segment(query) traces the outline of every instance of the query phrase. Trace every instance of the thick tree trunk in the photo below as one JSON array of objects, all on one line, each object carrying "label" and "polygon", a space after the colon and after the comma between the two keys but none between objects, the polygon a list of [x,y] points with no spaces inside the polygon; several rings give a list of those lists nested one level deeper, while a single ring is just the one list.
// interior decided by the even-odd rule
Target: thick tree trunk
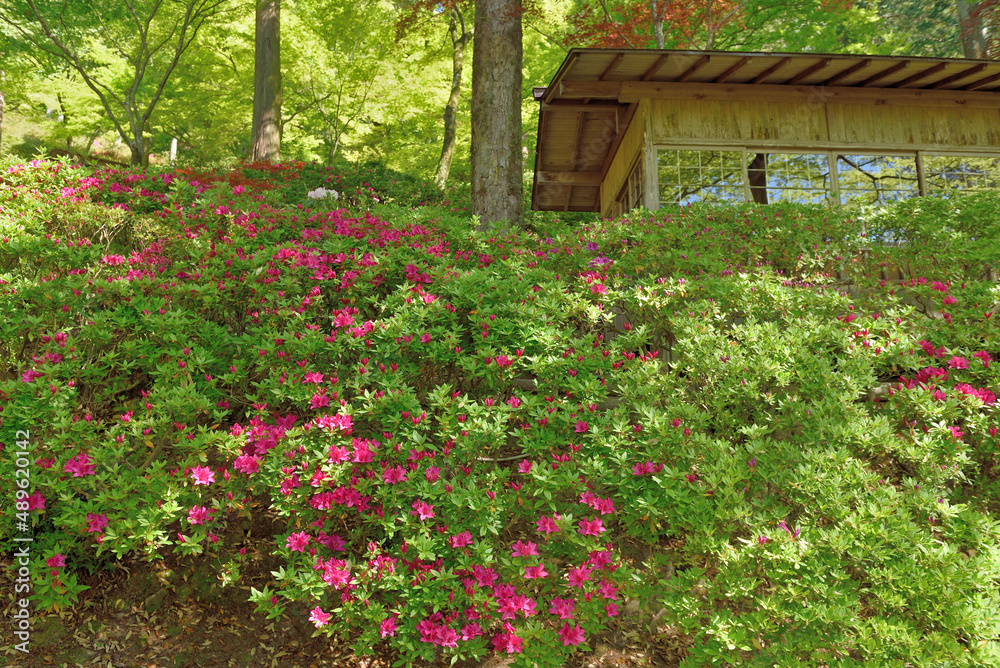
[{"label": "thick tree trunk", "polygon": [[522,214],[521,94],[522,70],[521,3],[510,0],[479,0],[476,4],[473,45],[471,168],[473,213],[479,216],[481,231],[509,225],[520,225]]},{"label": "thick tree trunk", "polygon": [[256,0],[255,64],[251,161],[280,161],[281,125],[281,75],[280,52],[280,0]]},{"label": "thick tree trunk", "polygon": [[987,44],[986,35],[984,31],[979,3],[975,0],[956,0],[956,8],[959,21],[964,57],[972,59],[979,59],[986,58]]},{"label": "thick tree trunk", "polygon": [[434,180],[436,185],[443,190],[448,178],[456,144],[457,126],[457,111],[460,98],[463,67],[464,50],[471,37],[467,30],[463,15],[459,7],[455,6],[452,10],[449,28],[450,37],[453,44],[453,74],[451,92],[443,114],[444,128],[444,135],[442,151],[436,171]]}]

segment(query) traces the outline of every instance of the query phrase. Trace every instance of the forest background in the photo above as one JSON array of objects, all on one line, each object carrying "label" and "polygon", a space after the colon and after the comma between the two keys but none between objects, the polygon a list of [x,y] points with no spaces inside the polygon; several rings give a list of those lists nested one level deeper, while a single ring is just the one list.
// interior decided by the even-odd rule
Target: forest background
[{"label": "forest background", "polygon": [[[0,152],[29,158],[48,151],[127,162],[137,132],[143,141],[140,162],[221,167],[251,157],[255,80],[255,3],[236,0],[186,0],[168,5],[159,0],[68,0],[40,5],[32,0],[0,0]],[[285,160],[327,163],[372,161],[445,185],[467,183],[470,177],[470,99],[475,3],[459,0],[269,0],[260,4],[280,8],[280,157]],[[499,3],[519,15],[523,40],[521,147],[525,180],[531,181],[538,110],[531,97],[532,86],[545,86],[571,47],[673,48],[990,58],[998,56],[999,0],[678,0],[532,0],[528,3]]]}]

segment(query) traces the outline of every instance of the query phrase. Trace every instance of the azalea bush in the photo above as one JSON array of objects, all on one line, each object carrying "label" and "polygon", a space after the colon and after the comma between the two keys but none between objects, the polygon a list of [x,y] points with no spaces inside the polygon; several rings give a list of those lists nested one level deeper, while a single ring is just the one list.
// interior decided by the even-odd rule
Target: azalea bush
[{"label": "azalea bush", "polygon": [[15,429],[31,429],[33,488],[0,522],[0,537],[10,550],[20,512],[36,532],[34,603],[43,608],[72,605],[82,589],[76,577],[125,556],[218,555],[223,583],[238,584],[247,559],[236,538],[241,523],[265,516],[278,522],[271,552],[282,564],[252,598],[262,615],[301,614],[320,632],[349,638],[359,653],[391,647],[401,664],[504,654],[520,665],[561,665],[611,627],[631,624],[676,640],[688,664],[788,665],[987,665],[1000,659],[997,427],[996,248],[1000,198],[990,193],[952,200],[913,200],[882,209],[838,209],[799,205],[681,208],[576,226],[539,218],[536,233],[480,236],[457,202],[369,166],[338,171],[312,165],[249,165],[230,173],[96,171],[40,162],[0,170],[0,256],[2,473],[10,472]]}]

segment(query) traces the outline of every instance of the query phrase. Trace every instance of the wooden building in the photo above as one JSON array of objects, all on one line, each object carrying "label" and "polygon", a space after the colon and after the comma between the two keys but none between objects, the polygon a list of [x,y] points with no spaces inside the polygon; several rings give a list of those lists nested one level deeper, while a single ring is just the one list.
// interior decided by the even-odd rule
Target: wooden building
[{"label": "wooden building", "polygon": [[697,201],[882,201],[915,195],[1000,188],[1000,62],[884,56],[593,49],[572,49],[548,86],[534,90],[540,109],[532,203],[535,210],[600,212],[603,216],[615,216],[639,205],[651,209]]}]

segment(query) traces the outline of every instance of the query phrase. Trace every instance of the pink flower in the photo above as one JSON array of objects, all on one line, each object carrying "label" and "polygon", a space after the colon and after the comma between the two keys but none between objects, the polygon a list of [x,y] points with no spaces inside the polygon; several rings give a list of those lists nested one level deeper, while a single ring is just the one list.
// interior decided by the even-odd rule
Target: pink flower
[{"label": "pink flower", "polygon": [[303,531],[291,534],[286,539],[286,547],[292,552],[304,552],[312,539],[308,533]]},{"label": "pink flower", "polygon": [[94,532],[103,533],[103,529],[109,524],[109,520],[106,514],[100,514],[88,513],[87,518],[89,524],[87,531],[90,532]]},{"label": "pink flower", "polygon": [[125,262],[125,258],[123,256],[115,254],[117,255],[106,255],[102,256],[102,261],[111,266],[116,266],[121,264]]},{"label": "pink flower", "polygon": [[605,611],[609,617],[617,616],[619,613],[619,609],[618,605],[614,604],[605,604]]},{"label": "pink flower", "polygon": [[46,564],[51,568],[59,568],[65,566],[65,560],[64,556],[60,553],[56,553],[55,555],[47,559],[46,560]]},{"label": "pink flower", "polygon": [[540,579],[548,577],[549,573],[545,569],[543,563],[536,566],[529,566],[525,567],[525,573],[524,575],[525,579]]},{"label": "pink flower", "polygon": [[233,468],[238,471],[247,474],[248,476],[259,471],[260,465],[260,458],[256,455],[250,455],[244,454],[237,457],[233,464]]},{"label": "pink flower", "polygon": [[428,333],[424,333],[420,338],[420,342],[423,343],[429,343],[431,340],[431,335]]},{"label": "pink flower", "polygon": [[449,543],[450,547],[455,548],[465,547],[473,542],[472,535],[468,530],[449,538]]},{"label": "pink flower", "polygon": [[957,440],[961,440],[964,434],[964,433],[958,426],[953,426],[949,428],[953,438]]},{"label": "pink flower", "polygon": [[412,507],[413,509],[410,514],[418,517],[421,521],[424,520],[434,518],[433,505],[432,505],[420,500],[418,500],[413,502]]},{"label": "pink flower", "polygon": [[45,510],[46,498],[41,492],[36,492],[25,499],[28,505],[27,509],[29,512],[35,510]]},{"label": "pink flower", "polygon": [[75,457],[69,460],[64,467],[64,471],[68,473],[72,473],[74,477],[82,477],[88,475],[93,475],[97,472],[95,466],[92,464],[88,454],[82,451]]},{"label": "pink flower", "polygon": [[396,617],[389,617],[381,621],[380,626],[380,633],[382,638],[395,635],[397,628]]},{"label": "pink flower", "polygon": [[575,606],[574,600],[570,599],[562,599],[557,597],[553,597],[549,611],[550,613],[556,615],[561,619],[572,619]]},{"label": "pink flower", "polygon": [[396,467],[388,467],[383,472],[383,479],[386,483],[394,485],[406,481],[407,477],[405,472],[406,470],[401,465]]},{"label": "pink flower", "polygon": [[589,427],[588,423],[582,420],[575,423],[574,433],[585,433],[588,431]]},{"label": "pink flower", "polygon": [[533,465],[533,461],[522,461],[519,465],[518,469],[519,473],[526,474],[530,472]]},{"label": "pink flower", "polygon": [[463,641],[471,640],[479,636],[484,635],[484,632],[477,622],[473,622],[461,628],[461,637]]},{"label": "pink flower", "polygon": [[605,578],[602,581],[599,587],[599,592],[604,599],[617,600],[617,593],[618,589],[611,582]]},{"label": "pink flower", "polygon": [[537,545],[531,541],[525,543],[519,539],[513,546],[512,552],[512,556],[515,557],[538,556]]},{"label": "pink flower", "polygon": [[215,473],[210,468],[202,466],[196,466],[191,469],[191,477],[195,485],[202,485],[209,486],[215,479]]},{"label": "pink flower", "polygon": [[311,611],[309,621],[314,623],[316,628],[319,628],[327,624],[331,617],[331,613],[326,613],[318,606]]},{"label": "pink flower", "polygon": [[210,512],[209,508],[200,506],[193,506],[189,511],[188,520],[190,524],[194,525],[199,524],[203,524],[209,517]]},{"label": "pink flower", "polygon": [[563,641],[564,646],[573,646],[578,645],[585,641],[585,635],[583,629],[578,625],[571,628],[567,621],[562,628],[558,632]]},{"label": "pink flower", "polygon": [[585,564],[577,568],[573,568],[569,569],[567,575],[569,584],[582,589],[584,581],[589,581],[591,580],[590,576],[593,569],[589,568]]},{"label": "pink flower", "polygon": [[984,351],[979,351],[975,353],[974,352],[973,357],[980,359],[984,368],[988,368],[991,358],[988,352]]},{"label": "pink flower", "polygon": [[551,518],[543,515],[536,523],[538,531],[548,534],[558,532],[559,528],[556,523],[554,518]]},{"label": "pink flower", "polygon": [[440,471],[439,467],[431,466],[425,471],[425,477],[428,481],[432,483],[438,480]]},{"label": "pink flower", "polygon": [[27,383],[31,383],[36,379],[43,376],[43,374],[33,369],[30,369],[21,374],[22,382]]},{"label": "pink flower", "polygon": [[606,529],[603,525],[601,518],[596,518],[589,520],[580,519],[578,533],[584,535],[589,535],[598,536],[602,533],[606,532]]},{"label": "pink flower", "polygon": [[499,633],[493,640],[495,651],[499,652],[504,651],[510,654],[523,652],[523,639],[512,633]]},{"label": "pink flower", "polygon": [[953,356],[948,364],[949,368],[965,369],[968,368],[968,361],[963,358],[957,356]]},{"label": "pink flower", "polygon": [[944,305],[948,305],[953,304],[957,302],[957,299],[951,295],[946,295],[943,299],[942,301]]},{"label": "pink flower", "polygon": [[758,538],[758,544],[763,545],[770,540],[768,536],[763,535],[759,535]]}]

